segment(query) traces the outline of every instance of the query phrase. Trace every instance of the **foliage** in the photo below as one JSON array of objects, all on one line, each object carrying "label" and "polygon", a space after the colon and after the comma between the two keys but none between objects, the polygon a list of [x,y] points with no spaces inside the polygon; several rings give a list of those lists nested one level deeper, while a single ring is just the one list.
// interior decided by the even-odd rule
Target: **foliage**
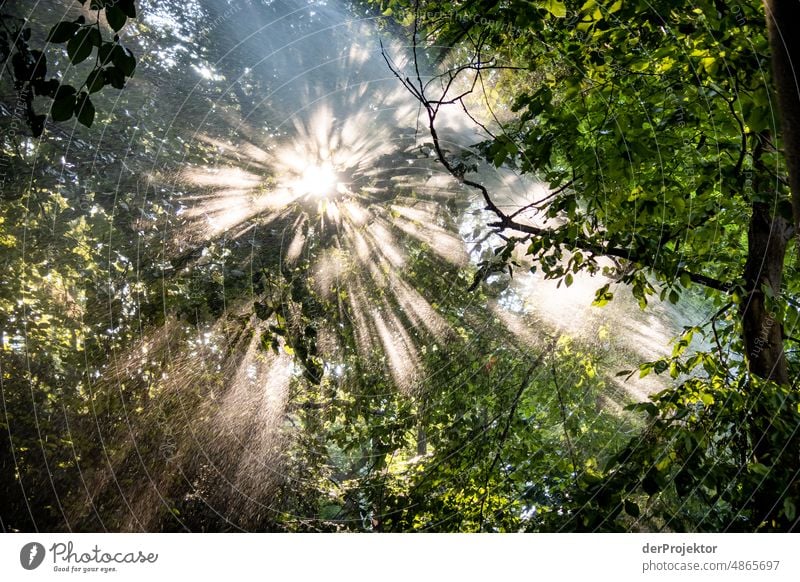
[{"label": "foliage", "polygon": [[799,400],[796,391],[783,386],[742,377],[732,379],[721,370],[709,378],[693,378],[654,396],[652,402],[631,407],[646,412],[652,421],[648,429],[612,458],[595,482],[587,483],[579,500],[584,502],[578,512],[581,528],[592,529],[614,527],[614,516],[622,510],[632,519],[648,529],[675,531],[789,531],[797,525],[796,501],[798,493],[797,471]]},{"label": "foliage", "polygon": [[[769,47],[761,4],[642,2],[403,2],[380,2],[383,12],[407,26],[418,68],[440,62],[433,74],[402,71],[386,58],[400,82],[424,106],[438,159],[454,177],[483,194],[489,223],[506,240],[476,274],[475,286],[494,271],[511,268],[510,257],[521,244],[543,274],[571,286],[575,272],[603,272],[626,284],[644,309],[654,295],[674,303],[684,300],[688,288],[700,283],[720,311],[707,325],[689,328],[676,344],[673,357],[642,365],[642,374],[667,372],[679,384],[640,408],[652,415],[651,429],[633,439],[627,453],[612,459],[609,472],[598,471],[580,487],[585,493],[566,527],[582,529],[624,529],[641,516],[637,499],[671,487],[679,496],[697,492],[687,503],[693,513],[684,520],[674,494],[660,505],[651,501],[644,527],[691,528],[791,529],[795,517],[790,500],[784,513],[770,505],[792,497],[798,467],[796,389],[762,382],[771,369],[745,369],[765,346],[768,332],[783,324],[778,344],[796,328],[796,256],[767,257],[765,248],[778,248],[789,239],[792,212],[768,68]],[[474,110],[470,117],[489,137],[476,146],[484,162],[533,174],[549,184],[551,193],[512,212],[501,209],[495,195],[438,144],[436,121],[441,107],[460,105]],[[717,351],[681,357],[694,332],[715,343]],[[767,214],[774,242],[759,246],[757,223]],[[746,320],[762,293],[766,298],[768,315],[753,323]],[[602,306],[614,298],[609,284],[597,289],[595,305]],[[762,457],[769,460],[755,482],[749,468]],[[703,513],[721,508],[719,521],[711,524]],[[711,485],[716,479],[733,483],[725,492]],[[790,357],[790,378],[796,377],[797,361]],[[731,426],[741,426],[741,434],[731,441]],[[762,274],[769,269],[785,275],[783,279]],[[778,345],[774,361],[781,362],[783,349]],[[693,409],[698,401],[713,414]],[[666,471],[685,462],[684,471]],[[767,434],[771,419],[781,419]]]},{"label": "foliage", "polygon": [[[4,58],[26,65],[0,87],[7,105],[30,83],[34,96],[52,99],[51,115],[81,121],[68,140],[55,126],[40,139],[1,140],[3,181],[0,214],[0,433],[0,490],[4,491],[0,530],[301,531],[786,531],[796,526],[798,391],[762,380],[747,371],[740,313],[749,293],[740,274],[748,256],[746,223],[754,199],[784,212],[787,190],[779,179],[775,192],[753,186],[780,172],[779,138],[770,130],[769,89],[755,74],[767,51],[755,4],[734,10],[701,1],[699,14],[663,1],[655,6],[671,25],[652,15],[633,31],[619,25],[641,16],[637,2],[426,2],[420,35],[453,48],[419,47],[420,60],[446,67],[473,56],[474,42],[516,68],[484,67],[487,100],[503,124],[485,122],[494,135],[452,166],[463,179],[484,163],[543,176],[558,194],[525,210],[547,217],[547,232],[514,232],[481,265],[443,261],[438,239],[421,240],[407,233],[430,221],[437,233],[454,232],[475,206],[399,182],[404,167],[426,174],[432,141],[419,151],[406,142],[372,166],[346,201],[369,200],[364,224],[352,228],[362,237],[376,224],[386,225],[376,245],[401,247],[406,259],[402,266],[376,261],[365,267],[344,228],[331,228],[325,204],[296,199],[278,212],[258,212],[230,228],[213,230],[214,205],[231,193],[226,168],[257,174],[254,201],[272,193],[273,177],[264,160],[283,142],[284,104],[273,102],[263,119],[255,107],[291,69],[258,76],[232,54],[249,23],[246,11],[223,19],[219,2],[159,2],[178,24],[160,29],[144,16],[153,4],[124,2],[89,3],[97,22],[28,23],[5,32]],[[665,389],[647,403],[633,403],[614,392],[617,361],[608,361],[594,338],[570,337],[533,318],[496,307],[505,298],[501,276],[526,251],[544,273],[570,287],[582,272],[605,272],[628,284],[640,303],[697,301],[697,283],[708,283],[715,316],[686,328],[669,355],[619,376],[658,374]],[[49,81],[33,43],[48,36],[80,70],[74,90],[38,93]],[[790,335],[795,325],[796,262],[788,261],[783,289],[769,297],[768,307]],[[414,30],[413,4],[395,1],[382,6],[393,31]],[[88,128],[85,105],[90,96],[120,120]],[[276,3],[236,3],[274,23],[284,17]],[[360,317],[397,326],[365,341]],[[401,222],[397,206],[435,209],[425,220]],[[185,175],[221,176],[220,191],[187,184]],[[117,33],[128,24],[130,50],[104,37],[105,23]],[[306,240],[299,258],[284,257],[288,240]],[[291,33],[310,39],[316,23],[308,17]],[[106,85],[123,89],[116,104],[102,102]],[[500,314],[513,315],[526,333],[511,333]],[[318,266],[330,257],[337,275],[325,280]],[[0,125],[10,129],[18,114],[3,107]],[[193,72],[213,63],[223,82]],[[398,292],[425,301],[421,316]],[[597,304],[614,299],[611,285],[597,293]],[[215,126],[197,127],[210,110],[218,113]],[[789,367],[796,376],[798,360],[789,352]],[[408,374],[395,376],[398,358]],[[392,186],[376,195],[381,180]]]},{"label": "foliage", "polygon": [[[538,13],[523,3],[463,3],[452,6],[427,1],[419,12],[420,29],[438,43],[468,37],[476,50],[506,58],[495,67],[487,64],[483,83],[500,83],[514,93],[509,106],[517,114],[479,146],[486,159],[497,166],[508,165],[543,178],[559,195],[531,206],[551,227],[532,234],[528,252],[549,277],[564,278],[571,272],[598,270],[597,256],[610,256],[626,260],[620,277],[643,304],[655,293],[674,302],[693,281],[726,291],[739,283],[748,246],[741,220],[755,200],[768,202],[787,217],[791,212],[785,185],[779,181],[774,189],[760,188],[779,165],[779,155],[766,131],[776,133],[769,87],[761,76],[769,52],[759,6],[722,7],[706,1],[686,7],[670,2],[652,4],[649,9],[636,2],[591,2],[542,5]],[[413,15],[413,6],[395,1],[391,9]],[[754,157],[754,148],[764,142],[768,151]],[[641,19],[635,31],[620,24]],[[481,17],[474,20],[472,12],[479,9]]]},{"label": "foliage", "polygon": [[[96,49],[96,56],[93,67],[79,87],[64,83],[57,75],[48,79],[47,57],[43,50],[30,48],[31,29],[24,20],[5,14],[0,15],[0,61],[11,65],[10,70],[20,102],[24,104],[24,117],[34,136],[39,138],[44,130],[46,115],[37,113],[34,102],[36,96],[52,99],[49,111],[53,121],[66,121],[74,117],[83,125],[91,128],[97,112],[90,96],[109,85],[117,89],[123,89],[128,78],[132,77],[136,66],[136,60],[132,53],[120,43],[118,32],[125,26],[127,19],[136,17],[135,0],[82,0],[90,9],[96,11],[95,21],[89,24],[82,14],[72,21],[63,21],[53,26],[45,41],[49,44],[65,44],[69,63],[77,65],[87,60]],[[113,40],[104,40],[101,13],[107,25],[114,33]]]}]

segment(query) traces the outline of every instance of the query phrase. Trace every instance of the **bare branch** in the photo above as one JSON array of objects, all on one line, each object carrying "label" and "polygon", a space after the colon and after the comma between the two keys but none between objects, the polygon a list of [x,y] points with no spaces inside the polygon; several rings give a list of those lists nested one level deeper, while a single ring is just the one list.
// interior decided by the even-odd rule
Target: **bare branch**
[{"label": "bare branch", "polygon": [[[423,84],[417,61],[415,63],[416,83],[401,75],[398,68],[387,54],[381,42],[381,54],[394,75],[417,100],[427,113],[428,128],[437,158],[449,174],[459,182],[479,192],[487,210],[496,216],[498,220],[487,224],[497,234],[505,230],[510,230],[537,237],[553,240],[557,239],[560,234],[558,230],[521,223],[514,220],[519,211],[509,215],[497,206],[487,188],[482,184],[466,177],[445,155],[436,126],[436,119],[441,105],[446,104],[463,103],[462,99],[467,93],[448,99],[447,94],[453,83],[454,77],[449,79],[440,96],[435,99],[430,99],[425,92],[430,83]],[[652,258],[644,255],[638,249],[619,247],[585,237],[578,237],[570,242],[570,246],[600,256],[614,257],[652,268]],[[692,282],[727,293],[731,290],[732,286],[712,277],[680,269],[676,273],[676,278],[686,274]],[[483,69],[480,60],[461,67],[455,67],[455,71],[475,70],[478,77]],[[413,55],[417,55],[417,37],[415,32],[413,39]],[[562,191],[575,183],[575,178],[558,189]]]}]

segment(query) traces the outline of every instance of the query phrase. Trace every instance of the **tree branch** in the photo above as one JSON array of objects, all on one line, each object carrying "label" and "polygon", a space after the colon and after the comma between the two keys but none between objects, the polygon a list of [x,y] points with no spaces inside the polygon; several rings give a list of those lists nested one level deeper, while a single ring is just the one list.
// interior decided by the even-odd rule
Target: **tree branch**
[{"label": "tree branch", "polygon": [[[459,182],[478,191],[483,199],[486,209],[499,219],[486,225],[498,233],[504,230],[510,230],[546,239],[553,239],[559,234],[557,230],[521,223],[513,220],[521,211],[509,215],[497,206],[487,188],[482,184],[468,178],[448,160],[441,145],[441,141],[436,126],[436,120],[440,104],[459,102],[463,95],[448,101],[446,93],[452,85],[454,78],[450,78],[444,88],[442,95],[435,99],[429,99],[424,91],[428,84],[423,84],[417,63],[415,63],[416,82],[402,76],[381,43],[381,54],[393,74],[418,101],[427,113],[428,128],[437,158],[449,174]],[[597,242],[585,237],[577,237],[569,244],[574,248],[586,251],[598,256],[604,256],[617,258],[653,269],[650,258],[631,248],[625,248]],[[682,268],[675,273],[675,277],[686,276],[693,282],[726,293],[732,291],[733,285],[703,274],[692,272]],[[483,68],[479,61],[468,66],[454,69],[460,72],[467,70],[474,70],[477,76]],[[574,179],[560,187],[556,192],[560,192],[574,183]],[[417,55],[416,42],[416,28],[413,39],[413,54]]]}]

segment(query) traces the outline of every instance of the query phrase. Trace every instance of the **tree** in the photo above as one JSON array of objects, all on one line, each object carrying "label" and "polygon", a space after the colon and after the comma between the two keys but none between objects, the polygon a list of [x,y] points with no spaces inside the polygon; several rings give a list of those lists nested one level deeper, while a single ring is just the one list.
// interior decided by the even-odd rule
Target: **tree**
[{"label": "tree", "polygon": [[775,0],[768,0],[764,3],[772,57],[772,70],[775,81],[780,109],[789,183],[791,188],[795,223],[795,233],[800,232],[800,90],[794,70],[800,60],[800,41],[794,34],[794,25],[800,17],[800,8],[794,3]]},{"label": "tree", "polygon": [[[797,325],[797,256],[786,257],[787,244],[796,231],[792,224],[793,134],[797,87],[787,83],[794,38],[786,43],[786,51],[773,49],[786,123],[783,133],[773,108],[774,84],[765,73],[770,49],[760,3],[730,6],[720,2],[509,2],[469,1],[456,3],[384,1],[385,12],[408,26],[411,39],[411,71],[401,70],[387,53],[387,62],[406,89],[420,102],[437,157],[450,174],[482,195],[492,228],[506,241],[478,272],[476,283],[495,270],[505,269],[514,248],[521,246],[545,275],[571,285],[574,272],[599,272],[598,256],[614,258],[616,278],[629,286],[644,308],[651,294],[677,303],[694,283],[704,287],[720,309],[705,325],[688,329],[670,358],[642,366],[642,373],[669,371],[672,378],[684,378],[673,393],[659,395],[654,413],[666,415],[661,438],[676,436],[667,426],[676,413],[675,402],[697,401],[697,386],[736,386],[754,399],[748,407],[771,390],[761,380],[776,382],[779,393],[790,394],[798,362],[788,360],[783,346]],[[474,155],[460,160],[445,150],[436,122],[443,107],[460,105],[488,136],[478,147],[485,161],[537,175],[550,184],[551,194],[518,209],[504,210],[474,172]],[[769,449],[766,424],[745,438],[744,458],[774,467],[776,453],[799,450],[795,429],[780,433],[778,449]],[[703,357],[681,358],[693,334],[705,329],[717,348],[712,363]],[[761,490],[755,520],[793,522],[796,513],[789,506],[779,519],[769,491]],[[761,420],[783,414],[790,428],[796,427],[796,416],[780,396]],[[788,5],[774,3],[770,27],[775,39],[778,23],[791,22]],[[656,493],[666,485],[663,475],[655,482],[649,460],[640,465]],[[746,361],[749,373],[742,376],[740,366],[725,355],[729,349]],[[596,292],[600,305],[614,296],[607,284]],[[468,100],[477,94],[488,114],[482,117]],[[690,375],[701,363],[709,379],[700,383]],[[722,435],[729,429],[717,426],[710,432]],[[441,70],[424,74],[431,62]],[[793,452],[781,457],[797,462]]]},{"label": "tree", "polygon": [[[655,16],[631,34],[612,20],[631,6],[541,2],[539,14],[518,3],[421,4],[414,48],[421,68],[399,77],[423,104],[434,140],[415,151],[413,126],[397,125],[395,91],[369,93],[376,79],[392,82],[383,65],[354,49],[352,20],[336,10],[294,9],[291,3],[219,3],[139,0],[143,17],[130,24],[130,49],[141,58],[123,93],[91,93],[98,109],[114,115],[107,124],[52,124],[40,140],[0,142],[4,175],[0,223],[0,489],[10,492],[0,511],[0,529],[7,530],[334,531],[789,530],[797,520],[797,390],[759,378],[743,366],[747,285],[745,271],[760,279],[757,244],[784,261],[768,225],[789,215],[781,172],[778,213],[766,186],[780,157],[780,131],[769,123],[768,91],[753,79],[768,42],[751,23],[761,12],[749,5],[744,23],[713,48],[693,17],[675,14],[683,30],[666,38]],[[696,300],[698,286],[710,289],[717,314],[682,333],[670,357],[643,363],[638,373],[669,373],[675,385],[623,414],[628,399],[612,390],[606,352],[504,308],[503,271],[518,248],[529,250],[538,267],[569,286],[576,272],[609,269],[645,304],[656,293],[678,302]],[[499,248],[477,271],[465,256],[458,228],[470,202],[428,191],[426,180],[442,168],[481,194]],[[333,144],[348,151],[345,191],[288,196],[276,152],[311,165]],[[533,174],[541,170],[554,189],[548,197],[509,211],[470,168],[487,161]],[[452,155],[438,112],[461,96],[468,113],[490,133],[472,156]],[[790,336],[797,277],[791,258],[784,268],[762,272],[767,283],[778,276],[784,292],[760,294],[762,311]],[[30,22],[32,46],[54,29],[44,19]],[[737,78],[722,79],[722,53],[742,70]],[[748,223],[757,203],[761,222],[748,249]],[[416,11],[395,11],[413,37]],[[2,76],[5,104],[15,101],[13,78]],[[485,94],[491,110],[485,117],[469,98]],[[332,115],[307,120],[306,113],[322,103]],[[753,345],[776,361],[767,339],[756,336]],[[736,40],[747,28],[759,55]],[[429,79],[425,70],[439,59],[446,71]],[[77,70],[76,96],[93,69]],[[72,22],[73,37],[98,25]],[[422,35],[445,40],[446,48],[423,44]],[[693,350],[692,338],[704,333],[709,345]],[[728,19],[714,25],[725,33],[739,21]],[[610,286],[598,294],[599,304],[613,298]],[[790,379],[797,359],[785,352]]]},{"label": "tree", "polygon": [[[509,164],[525,172],[539,172],[550,184],[554,194],[512,214],[501,211],[481,186],[464,178],[461,168],[439,156],[452,174],[481,191],[488,209],[499,219],[490,226],[522,235],[511,243],[530,242],[529,255],[542,262],[548,277],[566,278],[568,271],[597,271],[596,256],[609,256],[625,261],[619,276],[642,302],[656,290],[645,275],[656,278],[662,297],[676,302],[691,281],[732,296],[742,318],[745,353],[752,373],[788,385],[789,377],[783,350],[783,321],[775,321],[763,293],[780,298],[786,245],[791,235],[789,189],[781,174],[775,140],[777,129],[770,103],[771,87],[758,76],[769,50],[756,5],[734,9],[707,1],[692,8],[655,3],[650,10],[636,2],[590,3],[573,6],[545,2],[537,13],[521,3],[463,3],[449,13],[442,4],[426,3],[415,24],[446,45],[454,39],[468,39],[472,59],[432,79],[405,79],[406,86],[424,106],[436,145],[435,118],[443,104],[461,102],[471,92],[517,69],[515,99],[511,105],[519,118],[490,131],[491,139],[482,145],[486,158],[496,165]],[[533,211],[560,222],[559,226],[545,227],[520,220]],[[457,96],[455,78],[471,74],[469,89]],[[741,213],[750,214],[749,238],[742,238]],[[524,34],[524,42],[497,25],[503,21]],[[620,24],[638,18],[644,22],[635,32]],[[492,26],[474,24],[486,19]],[[472,17],[479,8],[482,20]]]}]

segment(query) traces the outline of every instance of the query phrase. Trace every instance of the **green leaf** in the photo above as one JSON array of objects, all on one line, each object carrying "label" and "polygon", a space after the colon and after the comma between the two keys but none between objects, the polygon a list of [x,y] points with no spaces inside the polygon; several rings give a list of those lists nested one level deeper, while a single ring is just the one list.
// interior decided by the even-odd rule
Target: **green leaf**
[{"label": "green leaf", "polygon": [[270,325],[269,328],[273,333],[277,335],[284,336],[284,338],[287,334],[287,333],[285,328],[272,325]]},{"label": "green leaf", "polygon": [[76,34],[67,44],[67,50],[70,61],[74,64],[79,64],[89,57],[92,51],[93,45],[89,35],[89,30],[95,30],[93,29],[83,29]]},{"label": "green leaf", "polygon": [[87,36],[92,45],[96,47],[100,47],[103,43],[103,39],[101,33],[96,27],[92,27],[88,29]]},{"label": "green leaf", "polygon": [[658,473],[655,469],[651,469],[646,475],[642,481],[642,487],[647,494],[652,495],[658,493],[662,489],[662,485],[661,480]]},{"label": "green leaf", "polygon": [[117,44],[111,52],[111,57],[113,64],[122,71],[124,75],[128,77],[132,76],[136,66],[136,59],[130,51]]},{"label": "green leaf", "polygon": [[53,26],[47,38],[47,42],[60,43],[64,43],[71,39],[80,28],[79,24],[75,22],[61,22]]},{"label": "green leaf", "polygon": [[44,126],[46,120],[46,116],[42,114],[43,115],[34,115],[30,120],[30,126],[34,137],[40,137],[43,132]]},{"label": "green leaf", "polygon": [[77,118],[80,123],[87,127],[91,127],[95,117],[95,109],[87,93],[83,92],[79,94],[77,104],[75,108],[77,114]]},{"label": "green leaf", "polygon": [[595,298],[591,306],[602,307],[609,303],[609,301],[613,300],[614,294],[608,290],[610,285],[606,285],[596,291]]},{"label": "green leaf", "polygon": [[112,42],[103,42],[99,48],[98,51],[99,64],[103,66],[111,63],[113,51],[118,46],[117,43]]},{"label": "green leaf", "polygon": [[507,156],[505,149],[499,149],[494,155],[492,159],[492,163],[497,167],[502,166]]},{"label": "green leaf", "polygon": [[33,87],[37,95],[50,97],[54,97],[60,85],[59,81],[56,79],[51,79],[47,81],[39,81],[31,84]]},{"label": "green leaf", "polygon": [[105,11],[106,17],[109,24],[114,31],[118,31],[122,29],[126,23],[127,17],[123,11],[118,6],[108,6]]},{"label": "green leaf", "polygon": [[637,518],[640,516],[640,509],[637,503],[625,499],[624,504],[624,509],[626,513],[632,517]]},{"label": "green leaf", "polygon": [[258,302],[254,302],[254,310],[255,314],[259,319],[264,320],[269,319],[274,311],[272,307],[264,303]]},{"label": "green leaf", "polygon": [[116,5],[127,17],[132,18],[136,18],[136,13],[135,4],[134,0],[118,0]]},{"label": "green leaf", "polygon": [[328,520],[336,518],[341,512],[342,508],[338,505],[333,504],[329,504],[322,507],[320,511],[320,518],[324,520]]},{"label": "green leaf", "polygon": [[66,95],[60,98],[58,98],[53,102],[50,113],[53,120],[56,121],[65,121],[71,118],[73,115],[75,107],[76,99],[74,94],[70,95]]},{"label": "green leaf", "polygon": [[29,74],[29,78],[32,80],[38,80],[43,81],[47,73],[47,67],[46,58],[41,51],[35,50],[30,52],[30,54],[34,62],[32,69]]},{"label": "green leaf", "polygon": [[670,302],[674,304],[677,304],[680,298],[680,297],[677,291],[673,289],[674,290],[671,290],[668,297]]},{"label": "green leaf", "polygon": [[105,75],[106,83],[112,85],[115,89],[120,89],[124,88],[125,84],[125,76],[123,72],[117,67],[108,67],[103,70]]},{"label": "green leaf", "polygon": [[73,96],[76,94],[76,90],[73,86],[69,85],[65,85],[61,84],[63,85],[59,85],[55,93],[54,98],[57,100],[59,100],[69,96]]},{"label": "green leaf", "polygon": [[12,58],[13,70],[13,75],[18,79],[25,79],[29,78],[28,62],[27,61],[23,54],[17,51],[13,54]]},{"label": "green leaf", "polygon": [[101,69],[96,69],[91,72],[87,78],[86,82],[86,86],[89,93],[93,93],[101,90],[105,85],[105,75]]},{"label": "green leaf", "polygon": [[545,0],[541,2],[540,1],[540,5],[554,16],[558,18],[566,18],[567,12],[565,4],[556,0]]},{"label": "green leaf", "polygon": [[787,520],[791,522],[795,520],[797,514],[796,507],[795,503],[788,497],[784,499],[783,510]]}]

